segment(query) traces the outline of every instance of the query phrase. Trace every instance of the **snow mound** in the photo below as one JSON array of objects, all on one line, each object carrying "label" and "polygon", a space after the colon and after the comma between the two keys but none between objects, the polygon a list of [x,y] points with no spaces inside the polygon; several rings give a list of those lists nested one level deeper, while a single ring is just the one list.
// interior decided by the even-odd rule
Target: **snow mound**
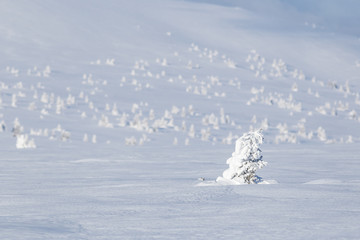
[{"label": "snow mound", "polygon": [[304,183],[306,184],[323,185],[338,185],[343,184],[343,181],[335,179],[318,179],[316,180],[311,181]]},{"label": "snow mound", "polygon": [[[246,183],[241,183],[234,181],[229,180],[221,177],[217,177],[219,178],[215,180],[217,181],[204,181],[197,184],[195,185],[199,187],[217,186],[235,185],[249,185]],[[275,180],[263,180],[258,183],[259,184],[277,184],[279,183]]]}]

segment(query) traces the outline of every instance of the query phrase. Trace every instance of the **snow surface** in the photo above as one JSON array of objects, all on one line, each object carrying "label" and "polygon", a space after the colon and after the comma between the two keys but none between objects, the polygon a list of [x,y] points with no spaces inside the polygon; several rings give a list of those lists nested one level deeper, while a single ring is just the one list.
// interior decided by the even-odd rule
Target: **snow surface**
[{"label": "snow surface", "polygon": [[[360,235],[358,224],[360,217],[360,127],[360,61],[359,2],[354,0],[336,1],[265,1],[206,0],[102,1],[94,0],[80,1],[3,0],[0,5],[0,239],[266,239],[358,239]],[[269,164],[258,174],[271,184],[231,186],[212,184],[226,167],[226,160],[233,150],[236,139],[246,132],[260,128],[264,129],[263,158]]]}]

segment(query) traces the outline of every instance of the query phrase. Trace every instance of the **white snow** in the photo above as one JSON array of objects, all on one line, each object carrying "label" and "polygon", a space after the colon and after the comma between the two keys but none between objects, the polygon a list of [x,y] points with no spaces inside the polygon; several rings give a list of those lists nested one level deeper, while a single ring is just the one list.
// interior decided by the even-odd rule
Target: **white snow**
[{"label": "white snow", "polygon": [[[355,239],[359,238],[360,150],[360,77],[359,3],[355,1],[320,1],[300,0],[288,1],[184,0],[124,1],[108,0],[48,1],[2,0],[0,6],[0,239],[276,239]],[[265,180],[256,184],[230,185],[227,179],[215,180],[226,167],[225,162],[241,134],[263,128],[264,140],[261,146],[261,154],[269,165],[255,172]],[[242,155],[236,151],[235,158]]]}]

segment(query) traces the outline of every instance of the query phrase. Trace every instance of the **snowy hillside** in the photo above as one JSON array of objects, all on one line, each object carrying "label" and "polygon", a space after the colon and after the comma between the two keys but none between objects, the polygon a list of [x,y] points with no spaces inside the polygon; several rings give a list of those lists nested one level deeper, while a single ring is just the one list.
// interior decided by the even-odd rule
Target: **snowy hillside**
[{"label": "snowy hillside", "polygon": [[[188,1],[172,0],[138,1],[6,1],[0,2],[0,195],[0,235],[5,239],[205,239],[225,239],[229,238],[254,239],[356,239],[360,234],[356,223],[360,220],[359,213],[360,108],[360,32],[357,27],[360,5],[355,1],[275,1],[220,1],[210,0]],[[235,142],[242,134],[259,128],[263,128],[262,154],[268,165],[259,171],[263,178],[279,184],[261,185],[198,187],[201,180],[214,181],[227,167],[226,160],[234,149]]]}]

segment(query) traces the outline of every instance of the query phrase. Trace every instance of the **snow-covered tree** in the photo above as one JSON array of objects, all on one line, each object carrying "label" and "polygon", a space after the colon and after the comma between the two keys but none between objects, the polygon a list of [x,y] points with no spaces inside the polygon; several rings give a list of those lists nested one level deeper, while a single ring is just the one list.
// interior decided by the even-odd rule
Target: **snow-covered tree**
[{"label": "snow-covered tree", "polygon": [[325,129],[320,126],[321,127],[318,127],[317,131],[317,135],[319,140],[324,142],[327,141],[327,138]]},{"label": "snow-covered tree", "polygon": [[93,144],[97,143],[97,136],[96,135],[92,135],[92,142]]},{"label": "snow-covered tree", "polygon": [[112,113],[113,116],[117,116],[120,114],[118,112],[116,103],[113,104]]},{"label": "snow-covered tree", "polygon": [[15,136],[19,135],[23,132],[24,128],[23,125],[22,127],[18,119],[19,118],[15,118],[13,125],[12,132],[14,137]]},{"label": "snow-covered tree", "polygon": [[85,132],[83,139],[83,142],[88,142],[88,136]]},{"label": "snow-covered tree", "polygon": [[56,114],[61,114],[61,112],[64,108],[65,110],[65,105],[64,100],[59,97],[57,97],[56,106]]},{"label": "snow-covered tree", "polygon": [[12,98],[11,106],[15,108],[17,107],[17,97],[15,93],[14,95],[13,93]]},{"label": "snow-covered tree", "polygon": [[232,184],[257,184],[263,180],[259,176],[255,175],[255,171],[263,167],[268,163],[262,160],[263,156],[261,155],[261,151],[259,147],[263,142],[263,137],[261,129],[253,132],[249,132],[245,134],[236,141],[235,150],[230,158],[226,162],[230,167],[224,171],[222,177],[218,177],[216,181],[219,182],[228,182]]},{"label": "snow-covered tree", "polygon": [[188,134],[191,138],[194,138],[195,136],[195,128],[193,124],[191,124]]}]

